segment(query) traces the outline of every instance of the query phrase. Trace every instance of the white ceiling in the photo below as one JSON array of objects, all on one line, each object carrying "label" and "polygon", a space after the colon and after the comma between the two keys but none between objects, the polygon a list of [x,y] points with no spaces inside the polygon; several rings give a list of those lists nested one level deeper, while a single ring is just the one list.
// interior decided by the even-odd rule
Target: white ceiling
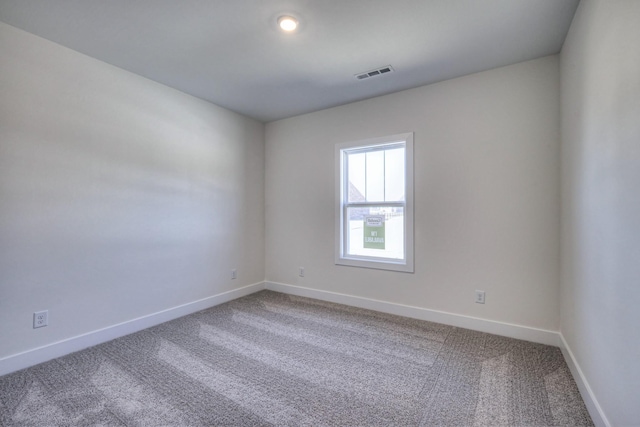
[{"label": "white ceiling", "polygon": [[[579,0],[0,0],[0,21],[22,29],[93,57],[262,121],[271,121],[557,53],[561,48]],[[276,19],[283,14],[293,14],[302,22],[295,34],[285,34],[276,28]],[[390,64],[396,72],[359,81],[353,75]]]}]

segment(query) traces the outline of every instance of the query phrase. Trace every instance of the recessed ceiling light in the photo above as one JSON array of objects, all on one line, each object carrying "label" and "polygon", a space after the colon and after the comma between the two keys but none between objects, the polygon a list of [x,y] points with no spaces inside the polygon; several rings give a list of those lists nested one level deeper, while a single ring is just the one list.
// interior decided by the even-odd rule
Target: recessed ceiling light
[{"label": "recessed ceiling light", "polygon": [[297,27],[298,26],[298,22],[294,17],[288,16],[285,15],[278,18],[278,24],[282,30],[287,31],[285,32],[290,32],[294,31]]}]

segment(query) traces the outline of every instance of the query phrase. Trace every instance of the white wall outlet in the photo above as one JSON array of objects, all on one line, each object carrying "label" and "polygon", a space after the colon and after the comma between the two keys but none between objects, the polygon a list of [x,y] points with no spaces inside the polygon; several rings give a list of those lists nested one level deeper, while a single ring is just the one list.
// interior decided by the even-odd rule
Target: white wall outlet
[{"label": "white wall outlet", "polygon": [[44,327],[48,325],[48,310],[43,311],[35,312],[34,311],[33,318],[33,329],[37,328]]},{"label": "white wall outlet", "polygon": [[236,279],[237,277],[237,271],[236,269],[232,269],[231,272],[231,279]]},{"label": "white wall outlet", "polygon": [[304,267],[299,267],[299,275],[300,277],[304,277],[305,274]]},{"label": "white wall outlet", "polygon": [[481,304],[485,304],[485,291],[480,290],[476,290],[475,293],[475,302]]}]

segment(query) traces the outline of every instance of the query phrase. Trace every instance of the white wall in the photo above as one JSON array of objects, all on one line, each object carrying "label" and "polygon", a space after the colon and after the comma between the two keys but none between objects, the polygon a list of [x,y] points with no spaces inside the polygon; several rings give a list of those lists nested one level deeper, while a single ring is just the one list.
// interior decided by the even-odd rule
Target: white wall
[{"label": "white wall", "polygon": [[[556,331],[558,324],[560,202],[559,137],[559,73],[557,56],[551,56],[461,78],[266,124],[266,277],[269,281],[346,294]],[[415,131],[415,274],[401,273],[334,265],[334,145],[337,143]],[[486,290],[486,305],[474,304],[474,289]],[[298,266],[306,267],[306,277],[298,277]]]},{"label": "white wall", "polygon": [[[258,282],[264,279],[264,124],[254,121],[0,23],[0,358]],[[50,326],[32,330],[32,312],[49,309]],[[238,268],[238,280],[230,280],[230,269]]]},{"label": "white wall", "polygon": [[562,121],[562,221],[562,278],[561,331],[605,416],[613,426],[640,426],[640,245],[640,2],[636,0],[582,0],[561,53]]}]

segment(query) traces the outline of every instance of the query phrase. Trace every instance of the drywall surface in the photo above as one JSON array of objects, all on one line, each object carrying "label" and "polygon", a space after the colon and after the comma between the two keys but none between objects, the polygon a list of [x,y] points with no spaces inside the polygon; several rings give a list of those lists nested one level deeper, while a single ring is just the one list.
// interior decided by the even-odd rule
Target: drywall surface
[{"label": "drywall surface", "polygon": [[[556,331],[558,327],[560,201],[559,73],[557,56],[551,56],[440,83],[266,124],[266,279],[270,281]],[[398,133],[415,132],[415,274],[334,265],[335,144]],[[475,289],[486,290],[486,305],[474,304]],[[305,267],[305,277],[298,277],[299,266]]]},{"label": "drywall surface", "polygon": [[[14,28],[0,23],[0,242],[0,358],[113,325],[264,280],[264,125],[216,106],[90,58]],[[49,309],[49,327],[32,330],[32,312]],[[238,278],[231,281],[231,268],[238,269]]]},{"label": "drywall surface", "polygon": [[604,413],[612,426],[640,426],[640,328],[640,129],[640,1],[603,1],[582,0],[576,14],[561,54],[562,126],[562,244],[561,331]]}]

